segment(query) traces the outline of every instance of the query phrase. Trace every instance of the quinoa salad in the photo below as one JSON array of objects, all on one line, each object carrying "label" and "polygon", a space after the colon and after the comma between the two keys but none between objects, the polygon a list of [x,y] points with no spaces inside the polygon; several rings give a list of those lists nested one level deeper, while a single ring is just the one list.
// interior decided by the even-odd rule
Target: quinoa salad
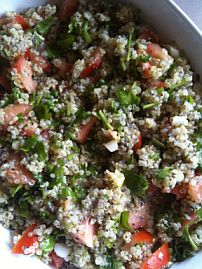
[{"label": "quinoa salad", "polygon": [[131,6],[117,4],[113,6],[105,1],[65,0],[58,6],[48,4],[27,10],[21,13],[9,12],[0,19],[0,187],[0,223],[12,232],[11,250],[14,254],[35,255],[45,263],[57,268],[112,269],[163,269],[196,254],[202,247],[202,107],[200,97],[197,93],[199,83],[182,52],[173,45],[163,43],[151,27],[140,20],[139,10]]}]

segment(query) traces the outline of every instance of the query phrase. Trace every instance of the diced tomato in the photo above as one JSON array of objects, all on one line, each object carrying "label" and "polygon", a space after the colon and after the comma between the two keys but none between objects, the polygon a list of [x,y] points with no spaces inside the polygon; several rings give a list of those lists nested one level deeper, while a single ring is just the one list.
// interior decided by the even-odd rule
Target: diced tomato
[{"label": "diced tomato", "polygon": [[[30,237],[30,233],[32,233],[36,227],[37,225],[35,224],[33,224],[29,226],[22,235],[22,236],[14,246],[13,245],[12,251],[13,253],[18,254],[25,254],[24,251],[25,248],[28,248],[32,246],[36,243],[39,243],[38,236],[34,234],[31,236]],[[34,249],[37,250],[37,247]],[[32,254],[30,253],[25,253],[28,254]]]},{"label": "diced tomato", "polygon": [[151,30],[148,29],[146,30],[145,31],[140,33],[138,37],[139,39],[143,39],[147,41],[151,41],[155,43],[158,43],[159,42],[159,38],[158,35],[154,34]]},{"label": "diced tomato", "polygon": [[130,243],[126,244],[123,248],[124,250],[128,250],[133,246],[137,244],[148,244],[152,245],[154,243],[155,239],[155,237],[150,233],[146,231],[142,230],[142,231],[137,232],[133,234],[132,235]]},{"label": "diced tomato", "polygon": [[57,68],[61,75],[63,75],[72,71],[73,66],[74,65],[66,62],[67,61],[61,60],[56,60],[54,64],[56,68]]},{"label": "diced tomato", "polygon": [[24,56],[20,56],[17,60],[13,67],[14,68],[16,69],[23,86],[29,94],[33,93],[36,89],[36,80],[35,82],[32,78],[32,71],[30,66]]},{"label": "diced tomato", "polygon": [[24,137],[25,136],[30,137],[36,133],[36,125],[32,124],[32,122],[28,120],[24,122],[23,123],[24,127],[21,133]]},{"label": "diced tomato", "polygon": [[[29,57],[30,55],[30,60],[42,68],[44,72],[49,73],[51,70],[51,65],[49,61],[43,57],[38,55],[36,55],[32,52],[30,50]],[[28,53],[27,51],[27,55],[28,57]]]},{"label": "diced tomato", "polygon": [[162,49],[159,44],[151,43],[150,42],[147,46],[147,51],[153,58],[157,58],[163,60],[167,58],[167,54],[166,56],[165,54],[162,50]]},{"label": "diced tomato", "polygon": [[26,30],[30,28],[29,24],[28,24],[27,20],[20,15],[17,15],[14,20],[14,22],[21,25],[23,30]]},{"label": "diced tomato", "polygon": [[167,243],[165,243],[158,249],[142,264],[141,269],[161,269],[168,265],[168,264],[170,261],[171,260],[169,251],[169,247]]},{"label": "diced tomato", "polygon": [[142,135],[140,134],[137,141],[133,146],[132,149],[135,154],[139,148],[140,149],[142,146]]},{"label": "diced tomato", "polygon": [[143,69],[143,73],[145,77],[145,78],[150,79],[152,78],[152,72],[151,71],[152,65],[148,62],[144,63],[141,63],[142,69]]},{"label": "diced tomato", "polygon": [[85,78],[89,76],[94,71],[99,68],[102,62],[103,53],[102,52],[100,48],[96,48],[93,53],[90,59],[89,60],[89,61],[86,68],[83,70],[80,76],[81,78]]},{"label": "diced tomato", "polygon": [[163,81],[158,80],[155,80],[151,81],[150,85],[151,87],[160,88],[164,88],[165,86],[165,82]]},{"label": "diced tomato", "polygon": [[8,161],[9,163],[9,168],[6,169],[6,177],[9,183],[12,184],[20,184],[24,185],[31,184],[33,185],[35,181],[32,174],[25,166],[20,163],[21,159],[20,155],[16,153],[12,152],[10,152]]},{"label": "diced tomato", "polygon": [[30,53],[31,53],[29,48],[27,48],[24,54],[25,59],[30,60]]},{"label": "diced tomato", "polygon": [[42,139],[49,140],[50,136],[49,131],[47,128],[45,131],[44,129],[41,133],[41,136],[44,138]]},{"label": "diced tomato", "polygon": [[62,4],[60,5],[59,18],[60,20],[64,22],[68,21],[73,14],[78,10],[79,4],[79,0],[63,0]]},{"label": "diced tomato", "polygon": [[149,193],[153,194],[157,192],[158,190],[159,192],[159,188],[152,183],[152,181],[149,181],[148,191],[147,189],[148,193]]},{"label": "diced tomato", "polygon": [[82,144],[86,142],[90,134],[90,132],[95,124],[97,120],[98,119],[94,116],[92,116],[89,121],[86,125],[82,126],[79,132],[76,140],[78,140],[76,141]]},{"label": "diced tomato", "polygon": [[196,176],[192,178],[188,185],[188,193],[191,197],[193,201],[197,203],[201,203],[202,201],[202,176]]},{"label": "diced tomato", "polygon": [[186,184],[176,184],[176,185],[171,191],[172,194],[176,195],[176,199],[181,199],[187,196],[188,190],[188,184],[184,183]]},{"label": "diced tomato", "polygon": [[199,217],[195,212],[192,212],[189,216],[189,218],[183,218],[181,221],[181,223],[182,227],[189,226],[193,225]]},{"label": "diced tomato", "polygon": [[136,208],[129,212],[128,221],[129,226],[133,229],[137,229],[145,226],[147,222],[149,215],[149,208],[147,204],[145,203],[140,206]]},{"label": "diced tomato", "polygon": [[17,115],[20,114],[24,115],[24,116],[28,114],[31,110],[31,105],[25,104],[12,104],[14,105],[9,105],[3,109],[4,113],[5,113],[4,117],[4,121],[5,125],[7,125],[11,123],[11,124],[14,122],[12,122]]},{"label": "diced tomato", "polygon": [[53,264],[54,265],[56,269],[60,269],[63,265],[64,261],[64,259],[56,255],[56,254],[53,250],[50,255],[51,255]]},{"label": "diced tomato", "polygon": [[72,233],[72,237],[74,241],[82,245],[85,245],[90,248],[93,248],[93,242],[94,236],[96,232],[95,224],[91,224],[90,221],[90,219],[86,219],[83,224],[83,227],[76,233]]}]

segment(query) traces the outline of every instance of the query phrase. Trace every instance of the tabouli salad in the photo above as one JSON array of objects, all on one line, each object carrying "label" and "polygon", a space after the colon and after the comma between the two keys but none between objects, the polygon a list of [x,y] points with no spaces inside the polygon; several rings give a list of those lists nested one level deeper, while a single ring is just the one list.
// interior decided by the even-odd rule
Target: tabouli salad
[{"label": "tabouli salad", "polygon": [[202,108],[200,98],[196,91],[199,85],[182,53],[174,46],[162,43],[152,29],[139,20],[139,10],[127,5],[112,6],[106,1],[65,0],[59,7],[50,4],[33,8],[21,13],[10,12],[0,19],[0,95],[0,178],[0,222],[12,231],[13,239],[12,252],[16,254],[35,255],[48,264],[53,264],[57,269],[74,267],[88,269],[94,268],[107,269],[162,269],[193,255],[202,248],[202,158]]}]

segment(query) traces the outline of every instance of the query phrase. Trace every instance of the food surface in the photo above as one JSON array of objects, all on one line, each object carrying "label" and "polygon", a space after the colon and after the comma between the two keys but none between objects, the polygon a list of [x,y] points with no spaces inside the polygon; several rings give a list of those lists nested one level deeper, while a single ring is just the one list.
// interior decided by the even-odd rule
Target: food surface
[{"label": "food surface", "polygon": [[162,269],[193,255],[202,248],[202,106],[197,90],[199,85],[183,53],[174,46],[162,43],[156,33],[139,19],[139,10],[127,5],[112,6],[106,1],[90,1],[66,0],[58,7],[50,4],[30,9],[21,13],[10,12],[0,19],[0,158],[0,223],[12,231],[12,252],[16,254],[35,255],[44,262],[57,268],[112,269]]}]

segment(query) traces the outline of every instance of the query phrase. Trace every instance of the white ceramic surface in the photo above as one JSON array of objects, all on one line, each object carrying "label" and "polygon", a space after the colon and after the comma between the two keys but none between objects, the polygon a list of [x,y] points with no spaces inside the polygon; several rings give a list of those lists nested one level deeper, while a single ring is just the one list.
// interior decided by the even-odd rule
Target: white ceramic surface
[{"label": "white ceramic surface", "polygon": [[[168,41],[175,41],[179,47],[184,50],[192,66],[192,69],[202,76],[202,33],[175,3],[171,0],[128,0],[141,9],[143,20],[146,21],[153,26],[160,35],[163,40]],[[12,255],[9,247],[10,241],[9,232],[0,226],[0,268],[5,269],[45,269],[50,268],[35,258],[31,258],[26,256]],[[51,1],[45,0],[0,0],[0,13],[11,10],[19,11],[27,8],[36,6],[50,2],[55,2],[59,4],[60,0]],[[202,269],[202,253],[199,253],[194,257],[180,264],[172,266],[172,269]]]}]

